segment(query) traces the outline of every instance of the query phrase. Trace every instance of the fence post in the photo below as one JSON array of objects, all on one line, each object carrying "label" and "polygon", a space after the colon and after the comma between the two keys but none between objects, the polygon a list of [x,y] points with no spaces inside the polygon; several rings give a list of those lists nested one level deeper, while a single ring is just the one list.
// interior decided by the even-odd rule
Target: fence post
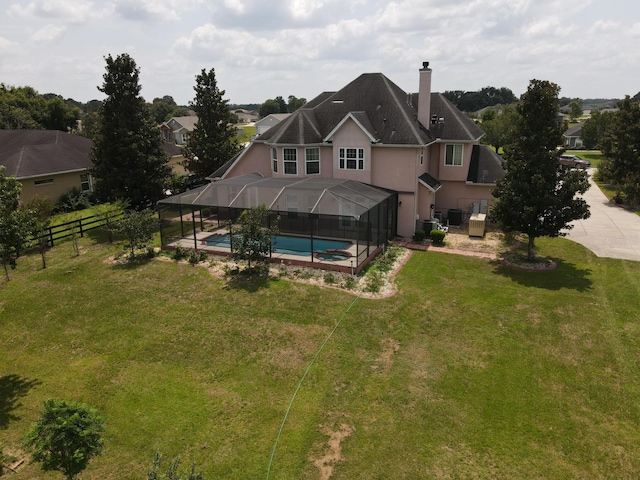
[{"label": "fence post", "polygon": [[54,245],[53,233],[53,229],[52,227],[48,227],[49,235],[49,241],[51,245],[52,248]]},{"label": "fence post", "polygon": [[83,231],[82,218],[80,218],[77,220],[79,227],[79,229],[80,237],[83,238]]}]

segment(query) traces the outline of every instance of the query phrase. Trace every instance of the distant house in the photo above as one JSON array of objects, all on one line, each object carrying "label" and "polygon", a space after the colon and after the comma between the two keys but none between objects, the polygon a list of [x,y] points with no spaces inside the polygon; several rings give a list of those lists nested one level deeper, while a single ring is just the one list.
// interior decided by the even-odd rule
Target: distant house
[{"label": "distant house", "polygon": [[165,142],[174,143],[178,145],[186,145],[190,134],[195,129],[195,125],[198,121],[198,117],[194,115],[187,116],[173,117],[169,120],[161,124],[160,127]]},{"label": "distant house", "polygon": [[163,150],[169,158],[167,165],[171,168],[172,172],[178,175],[185,175],[188,173],[185,168],[183,164],[185,159],[182,148],[172,143],[163,143]]},{"label": "distant house", "polygon": [[259,117],[258,112],[244,109],[237,109],[232,112],[237,116],[240,123],[252,123],[257,121]]},{"label": "distant house", "polygon": [[574,148],[579,148],[583,146],[582,133],[583,124],[582,123],[569,128],[565,131],[563,135],[564,141],[564,146]]},{"label": "distant house", "polygon": [[264,133],[271,128],[287,118],[292,114],[288,113],[280,113],[278,114],[269,114],[264,118],[256,122],[256,137]]},{"label": "distant house", "polygon": [[88,138],[54,130],[0,130],[0,165],[6,167],[5,175],[14,176],[22,183],[21,200],[27,201],[36,196],[49,199],[55,203],[66,193],[75,187],[84,192],[93,191],[92,179],[88,171],[92,166],[90,155],[92,142]]}]

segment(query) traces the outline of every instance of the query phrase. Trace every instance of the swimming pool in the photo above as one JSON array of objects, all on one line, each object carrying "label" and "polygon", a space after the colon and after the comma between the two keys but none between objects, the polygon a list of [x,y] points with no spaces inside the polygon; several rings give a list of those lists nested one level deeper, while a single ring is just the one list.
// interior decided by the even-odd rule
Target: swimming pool
[{"label": "swimming pool", "polygon": [[[274,243],[273,251],[280,253],[286,253],[296,255],[311,255],[311,238],[305,237],[297,237],[281,235],[272,236]],[[313,252],[323,252],[327,250],[341,250],[348,249],[353,242],[313,238]],[[230,248],[229,235],[214,234],[204,239],[204,243],[209,246],[218,246]]]}]

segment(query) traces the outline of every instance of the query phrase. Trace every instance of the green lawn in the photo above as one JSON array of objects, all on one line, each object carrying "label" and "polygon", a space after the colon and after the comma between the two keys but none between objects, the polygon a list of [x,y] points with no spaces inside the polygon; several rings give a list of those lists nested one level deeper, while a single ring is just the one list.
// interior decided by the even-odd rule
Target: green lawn
[{"label": "green lawn", "polygon": [[[49,268],[40,271],[38,256],[22,257],[11,281],[0,284],[0,444],[13,451],[48,397],[59,397],[93,403],[106,417],[105,454],[91,462],[82,479],[143,478],[157,448],[167,457],[181,455],[185,466],[195,462],[208,478],[265,478],[276,436],[298,381],[336,322],[343,319],[304,381],[282,432],[271,469],[271,479],[321,478],[315,462],[331,453],[329,438],[341,438],[339,460],[333,467],[331,479],[498,478],[636,478],[640,477],[640,327],[636,319],[640,301],[640,263],[597,258],[581,246],[564,239],[538,240],[539,253],[555,258],[559,268],[549,273],[520,273],[484,260],[431,252],[416,252],[397,276],[398,294],[385,300],[356,300],[345,292],[278,280],[227,284],[199,267],[160,261],[134,266],[114,266],[104,261],[116,249],[84,238],[80,257],[74,257],[71,244],[62,244],[49,254]],[[29,464],[11,479],[61,478]]]}]

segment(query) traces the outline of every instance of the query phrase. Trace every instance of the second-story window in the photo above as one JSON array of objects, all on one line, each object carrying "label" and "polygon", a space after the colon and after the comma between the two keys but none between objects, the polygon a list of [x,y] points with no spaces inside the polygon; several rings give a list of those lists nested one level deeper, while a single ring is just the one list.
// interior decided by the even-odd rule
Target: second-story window
[{"label": "second-story window", "polygon": [[339,148],[339,169],[360,170],[364,170],[364,148]]},{"label": "second-story window", "polygon": [[306,173],[307,175],[318,174],[320,173],[320,150],[317,146],[313,148],[305,148],[305,155]]},{"label": "second-story window", "polygon": [[277,152],[277,148],[273,147],[271,148],[272,168],[274,173],[278,173],[278,163]]},{"label": "second-story window", "polygon": [[463,145],[459,144],[447,144],[445,148],[445,166],[462,166],[463,162]]},{"label": "second-story window", "polygon": [[297,175],[297,150],[294,148],[283,148],[284,175],[285,174]]}]

